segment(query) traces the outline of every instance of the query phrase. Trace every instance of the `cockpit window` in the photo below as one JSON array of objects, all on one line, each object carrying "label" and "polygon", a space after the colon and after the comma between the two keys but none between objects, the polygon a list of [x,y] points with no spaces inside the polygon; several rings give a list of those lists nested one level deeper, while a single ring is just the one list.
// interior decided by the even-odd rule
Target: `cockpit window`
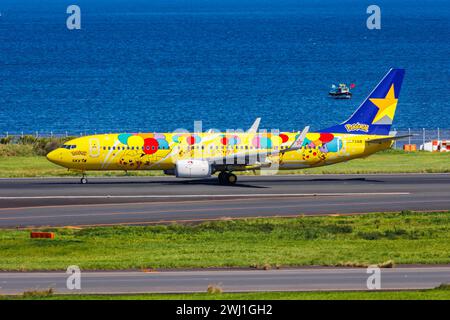
[{"label": "cockpit window", "polygon": [[68,150],[72,149],[76,149],[76,145],[68,145],[64,144],[61,148],[68,149]]}]

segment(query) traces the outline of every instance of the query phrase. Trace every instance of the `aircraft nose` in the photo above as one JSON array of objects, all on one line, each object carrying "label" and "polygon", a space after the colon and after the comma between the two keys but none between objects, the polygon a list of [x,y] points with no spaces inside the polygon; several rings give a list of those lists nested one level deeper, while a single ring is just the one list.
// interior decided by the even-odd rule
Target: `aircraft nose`
[{"label": "aircraft nose", "polygon": [[55,150],[54,150],[48,153],[46,157],[47,157],[47,158],[50,162],[57,163],[60,153],[61,152],[57,149]]}]

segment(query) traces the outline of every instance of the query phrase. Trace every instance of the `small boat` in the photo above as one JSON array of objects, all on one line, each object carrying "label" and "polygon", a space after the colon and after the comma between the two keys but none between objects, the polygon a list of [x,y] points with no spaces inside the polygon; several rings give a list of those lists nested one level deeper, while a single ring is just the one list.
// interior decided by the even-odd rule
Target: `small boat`
[{"label": "small boat", "polygon": [[352,94],[346,84],[340,84],[336,87],[335,85],[332,85],[332,90],[329,91],[329,95],[332,97],[336,99],[350,99],[352,96]]}]

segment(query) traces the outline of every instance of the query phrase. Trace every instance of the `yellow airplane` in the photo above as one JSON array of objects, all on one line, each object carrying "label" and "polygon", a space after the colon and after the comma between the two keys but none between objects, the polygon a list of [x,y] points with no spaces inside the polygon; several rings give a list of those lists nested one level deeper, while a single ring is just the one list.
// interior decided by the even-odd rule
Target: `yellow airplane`
[{"label": "yellow airplane", "polygon": [[391,69],[349,119],[340,124],[314,132],[309,132],[309,127],[305,127],[301,132],[258,132],[259,117],[247,132],[214,132],[132,133],[106,134],[86,136],[74,139],[46,155],[49,161],[69,169],[78,171],[82,174],[81,183],[87,183],[86,172],[90,170],[162,170],[166,173],[181,178],[206,178],[217,172],[220,184],[236,184],[237,178],[233,171],[302,169],[333,164],[367,156],[381,150],[390,149],[394,140],[406,137],[389,134],[394,117],[401,86],[405,71],[401,69]]}]

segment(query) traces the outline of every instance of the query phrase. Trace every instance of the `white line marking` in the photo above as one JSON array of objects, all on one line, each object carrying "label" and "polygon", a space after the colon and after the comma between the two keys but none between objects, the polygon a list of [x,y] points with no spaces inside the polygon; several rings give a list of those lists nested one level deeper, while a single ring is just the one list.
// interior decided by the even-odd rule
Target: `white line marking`
[{"label": "white line marking", "polygon": [[174,195],[91,195],[79,195],[81,196],[73,195],[51,196],[22,196],[0,197],[0,200],[13,200],[36,199],[124,199],[131,198],[129,199],[144,198],[207,198],[214,197],[212,198],[233,197],[239,198],[248,197],[304,197],[313,196],[368,196],[409,195],[409,192],[376,192],[374,193],[295,193],[291,194],[285,193],[257,194],[213,194],[209,195],[205,194],[196,194]]}]

